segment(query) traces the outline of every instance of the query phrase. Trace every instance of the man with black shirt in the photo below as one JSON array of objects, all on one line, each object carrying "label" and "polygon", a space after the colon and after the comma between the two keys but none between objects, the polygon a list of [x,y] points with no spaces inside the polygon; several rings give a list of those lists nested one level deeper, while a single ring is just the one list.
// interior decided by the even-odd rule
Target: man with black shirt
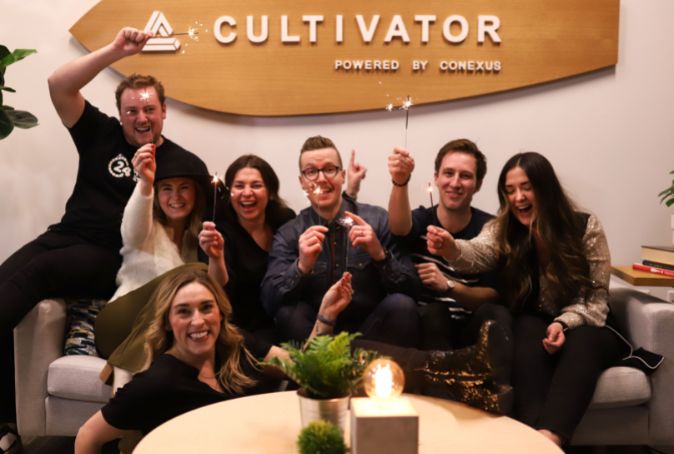
[{"label": "man with black shirt", "polygon": [[133,190],[136,180],[130,163],[135,152],[142,145],[154,143],[158,155],[168,149],[187,152],[161,135],[166,112],[163,87],[154,77],[134,75],[120,83],[116,91],[119,119],[106,115],[84,99],[80,90],[101,71],[118,60],[139,53],[151,35],[135,28],[123,28],[110,44],[61,66],[49,78],[50,95],[59,117],[71,135],[79,156],[79,166],[73,191],[67,202],[64,216],[60,222],[49,227],[46,232],[21,248],[0,265],[0,334],[2,377],[0,384],[0,423],[14,420],[14,384],[12,330],[40,300],[51,297],[109,298],[116,288],[115,277],[121,262],[119,251],[121,247],[120,224],[125,205]]},{"label": "man with black shirt", "polygon": [[388,159],[388,165],[393,184],[389,202],[389,227],[392,234],[397,237],[403,250],[412,255],[422,286],[418,295],[422,324],[422,348],[445,350],[473,344],[483,320],[498,320],[502,328],[509,329],[510,317],[507,308],[496,304],[498,297],[494,275],[488,273],[479,275],[463,275],[454,270],[443,258],[430,254],[426,248],[425,234],[430,225],[444,229],[459,239],[470,239],[478,235],[484,226],[493,216],[471,206],[472,197],[480,188],[486,172],[486,158],[471,140],[460,139],[447,142],[436,155],[434,179],[440,195],[438,205],[428,208],[420,207],[411,211],[407,187],[414,167],[414,159],[407,150],[396,147]]}]

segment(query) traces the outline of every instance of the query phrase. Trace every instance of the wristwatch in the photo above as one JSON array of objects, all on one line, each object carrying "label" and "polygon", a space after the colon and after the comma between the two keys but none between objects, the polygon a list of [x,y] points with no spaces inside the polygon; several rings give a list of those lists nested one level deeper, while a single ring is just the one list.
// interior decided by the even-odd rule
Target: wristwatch
[{"label": "wristwatch", "polygon": [[448,289],[447,287],[447,292],[452,292],[456,285],[456,283],[454,280],[448,279],[447,279],[447,283]]}]

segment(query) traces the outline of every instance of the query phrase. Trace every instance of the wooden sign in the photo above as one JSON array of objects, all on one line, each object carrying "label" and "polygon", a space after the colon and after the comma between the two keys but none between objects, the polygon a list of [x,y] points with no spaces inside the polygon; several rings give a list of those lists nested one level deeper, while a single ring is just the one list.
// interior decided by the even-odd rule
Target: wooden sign
[{"label": "wooden sign", "polygon": [[208,109],[246,115],[276,116],[344,112],[381,109],[390,104],[400,105],[408,94],[415,104],[432,103],[487,94],[543,83],[608,67],[617,64],[619,0],[519,0],[515,2],[472,0],[411,2],[407,0],[332,1],[300,0],[190,0],[102,0],[71,28],[71,32],[89,51],[107,44],[124,25],[151,30],[156,34],[139,55],[117,62],[113,67],[125,75],[135,72],[155,75],[162,80],[171,98]]}]

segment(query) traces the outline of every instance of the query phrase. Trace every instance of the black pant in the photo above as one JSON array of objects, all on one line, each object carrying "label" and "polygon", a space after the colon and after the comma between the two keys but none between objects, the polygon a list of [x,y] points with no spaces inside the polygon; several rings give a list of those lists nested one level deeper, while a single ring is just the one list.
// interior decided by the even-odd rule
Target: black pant
[{"label": "black pant", "polygon": [[15,420],[14,386],[13,329],[30,310],[42,299],[53,297],[94,298],[108,299],[116,289],[115,277],[122,260],[118,251],[93,244],[73,235],[48,231],[15,252],[0,267],[0,370],[0,421]]},{"label": "black pant", "polygon": [[514,317],[513,323],[514,343],[514,364],[512,374],[513,385],[515,390],[515,404],[514,413],[516,418],[526,424],[537,429],[547,429],[559,435],[564,441],[568,442],[590,403],[600,374],[618,360],[625,346],[612,331],[606,328],[583,326],[565,331],[566,340],[560,351],[552,355],[548,354],[543,348],[542,341],[546,336],[546,329],[550,322],[536,315],[523,314]]},{"label": "black pant", "polygon": [[[418,347],[420,332],[419,318],[414,300],[406,295],[397,293],[388,295],[375,307],[370,315],[364,321],[344,321],[338,319],[335,329],[335,333],[342,331],[353,332],[360,332],[363,339],[367,339],[405,347]],[[280,337],[284,340],[304,341],[310,334],[317,317],[317,308],[302,301],[295,304],[283,306],[277,311],[275,319]]]},{"label": "black pant", "polygon": [[443,303],[432,303],[420,307],[422,336],[422,350],[450,350],[467,346],[475,343],[481,326],[486,320],[494,320],[502,327],[508,339],[512,339],[511,325],[512,319],[509,309],[499,304],[483,303],[471,314],[463,319],[456,319],[451,317],[447,305]]}]

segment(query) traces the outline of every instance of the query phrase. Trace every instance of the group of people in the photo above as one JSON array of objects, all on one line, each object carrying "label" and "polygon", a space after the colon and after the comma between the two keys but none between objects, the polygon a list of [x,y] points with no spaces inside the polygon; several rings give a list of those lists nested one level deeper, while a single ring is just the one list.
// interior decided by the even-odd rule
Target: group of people
[{"label": "group of people", "polygon": [[[235,158],[225,174],[226,202],[213,214],[208,169],[201,159],[162,135],[167,110],[162,84],[151,76],[130,75],[116,90],[119,119],[101,113],[79,91],[102,70],[117,60],[140,52],[151,34],[124,27],[110,44],[60,67],[49,78],[50,97],[80,156],[77,179],[62,220],[0,264],[0,344],[3,369],[0,422],[14,420],[12,330],[39,300],[49,297],[109,298],[96,323],[96,343],[116,381],[125,371],[135,375],[80,431],[75,445],[78,453],[94,452],[129,428],[146,432],[179,413],[224,399],[269,390],[276,372],[258,362],[287,353],[278,344],[343,331],[362,333],[356,343],[400,360],[408,376],[407,390],[458,399],[487,410],[511,414],[561,446],[568,442],[590,401],[598,376],[628,350],[608,325],[609,248],[598,219],[576,207],[566,195],[548,159],[535,152],[519,153],[507,161],[498,179],[499,210],[495,217],[471,206],[473,195],[480,190],[487,170],[485,155],[468,139],[450,140],[437,154],[433,177],[441,198],[436,206],[411,209],[408,187],[415,161],[408,149],[395,148],[388,159],[391,188],[388,210],[358,201],[358,190],[367,170],[352,156],[345,167],[336,144],[321,135],[306,139],[299,153],[299,181],[311,205],[296,215],[280,197],[280,180],[268,162],[254,154]],[[477,394],[460,380],[462,373],[481,377]]]}]

